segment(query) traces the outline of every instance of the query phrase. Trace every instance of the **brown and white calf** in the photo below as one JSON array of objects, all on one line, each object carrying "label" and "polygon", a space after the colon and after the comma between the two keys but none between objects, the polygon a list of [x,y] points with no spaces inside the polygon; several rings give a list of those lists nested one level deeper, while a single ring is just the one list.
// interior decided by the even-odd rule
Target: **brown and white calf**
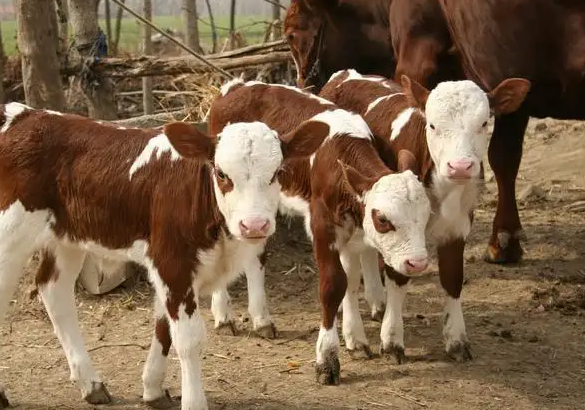
[{"label": "brown and white calf", "polygon": [[[397,161],[397,153],[405,149],[414,153],[417,172],[426,187],[432,206],[432,211],[426,233],[428,239],[437,246],[440,283],[446,294],[443,331],[447,355],[460,360],[472,359],[460,299],[463,281],[463,257],[465,242],[471,228],[474,208],[478,200],[483,181],[482,160],[487,153],[489,141],[488,123],[490,111],[497,115],[513,112],[521,105],[531,84],[524,79],[507,79],[487,94],[471,81],[442,82],[431,91],[404,76],[401,86],[380,76],[362,75],[351,69],[335,73],[319,95],[336,103],[341,107],[361,114],[375,135],[382,158],[391,166]],[[409,278],[389,269],[385,270],[390,280],[386,280],[387,305],[382,327],[382,352],[395,357],[398,363],[404,360],[403,322],[402,311]],[[371,282],[370,287],[382,287],[378,272],[364,271],[364,282]],[[354,329],[355,334],[363,334],[363,329]]]},{"label": "brown and white calf", "polygon": [[[221,89],[221,95],[214,103],[208,117],[211,135],[215,133],[231,121],[239,121],[239,118],[261,119],[278,131],[293,129],[304,120],[307,120],[320,113],[339,109],[333,103],[309,93],[303,92],[294,87],[250,81],[244,84],[240,79],[226,83]],[[309,161],[304,158],[291,163],[304,166],[292,168],[287,166],[290,171],[281,173],[282,189],[280,212],[286,214],[303,216],[306,223],[306,231],[309,237],[312,236],[309,224],[309,204],[310,198]],[[266,337],[275,337],[276,330],[270,317],[266,301],[264,282],[264,267],[262,263],[248,268],[246,272],[248,295],[248,308],[254,330]],[[234,315],[230,305],[230,297],[226,287],[218,290],[212,296],[211,308],[215,321],[215,328],[221,332],[224,328],[235,335]],[[385,295],[377,288],[364,287],[365,298],[372,309],[372,317],[381,319],[384,311]],[[350,119],[347,126],[351,126],[351,121],[357,121],[358,127],[364,125],[360,119],[349,115],[344,115]],[[363,258],[367,261],[372,258]]]},{"label": "brown and white calf", "polygon": [[[313,242],[313,248],[319,272],[319,293],[322,306],[322,323],[316,347],[318,380],[323,383],[339,384],[339,342],[336,325],[336,314],[347,290],[350,294],[344,301],[344,311],[358,311],[358,291],[361,274],[360,261],[372,261],[378,267],[378,251],[382,256],[385,263],[404,275],[416,274],[426,268],[428,259],[425,244],[424,230],[429,217],[430,205],[422,184],[410,169],[412,154],[404,151],[395,173],[383,163],[377,151],[370,129],[360,116],[342,109],[327,101],[293,87],[252,82],[234,81],[222,86],[220,97],[213,104],[208,117],[211,135],[230,121],[262,121],[279,132],[293,128],[302,121],[317,121],[327,124],[329,132],[321,146],[309,160],[304,159],[288,162],[286,171],[281,175],[281,211],[289,210],[304,217],[307,230]],[[361,317],[343,316],[343,329],[347,349],[371,354],[363,334],[357,335],[347,332],[353,325],[349,319],[361,321]],[[229,304],[223,303],[220,307],[228,314]]]},{"label": "brown and white calf", "polygon": [[[202,382],[200,353],[205,336],[205,325],[199,311],[199,296],[232,281],[246,264],[257,263],[268,237],[274,232],[280,189],[276,176],[284,160],[310,154],[318,147],[312,134],[329,131],[327,127],[305,124],[290,133],[281,136],[260,122],[232,123],[211,139],[186,123],[172,123],[157,131],[128,130],[100,124],[84,117],[34,109],[15,103],[0,107],[0,260],[0,319],[4,316],[28,258],[39,248],[44,255],[38,278],[39,290],[68,361],[72,379],[76,381],[85,399],[92,403],[107,403],[110,398],[87,353],[78,323],[74,295],[74,285],[87,251],[115,260],[130,260],[145,266],[155,290],[156,329],[143,376],[145,402],[154,402],[164,396],[162,387],[164,351],[174,343],[181,364],[182,410],[203,410],[208,408]],[[4,389],[0,388],[0,407],[6,407],[7,401]],[[167,344],[163,345],[155,335],[167,332]]]}]

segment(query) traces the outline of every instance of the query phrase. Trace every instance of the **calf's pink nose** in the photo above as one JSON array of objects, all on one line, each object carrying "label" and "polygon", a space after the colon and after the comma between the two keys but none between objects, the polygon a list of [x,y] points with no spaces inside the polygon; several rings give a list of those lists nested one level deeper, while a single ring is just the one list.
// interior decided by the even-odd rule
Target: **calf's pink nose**
[{"label": "calf's pink nose", "polygon": [[448,176],[456,178],[467,178],[471,177],[471,172],[473,168],[474,162],[470,160],[466,159],[458,159],[460,160],[455,160],[447,162],[448,168]]},{"label": "calf's pink nose", "polygon": [[427,268],[428,264],[428,259],[426,258],[418,258],[414,259],[408,259],[405,264],[406,266],[406,271],[409,273],[418,273],[423,271]]},{"label": "calf's pink nose", "polygon": [[270,227],[270,221],[265,218],[245,218],[239,222],[240,231],[243,237],[248,238],[257,238],[266,236]]}]

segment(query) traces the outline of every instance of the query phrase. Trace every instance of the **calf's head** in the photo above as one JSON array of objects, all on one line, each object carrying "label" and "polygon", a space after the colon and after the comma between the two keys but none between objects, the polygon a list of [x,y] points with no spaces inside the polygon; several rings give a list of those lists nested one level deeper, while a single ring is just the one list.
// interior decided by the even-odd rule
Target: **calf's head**
[{"label": "calf's head", "polygon": [[402,76],[402,85],[411,105],[418,108],[424,109],[426,118],[426,137],[429,151],[440,178],[444,178],[456,182],[465,182],[479,177],[481,162],[487,153],[490,136],[488,129],[488,122],[491,113],[498,115],[510,113],[518,109],[526,97],[531,85],[528,80],[516,78],[506,79],[490,92],[486,93],[471,80],[441,82],[431,91],[406,76]]},{"label": "calf's head", "polygon": [[326,124],[315,122],[303,123],[296,129],[281,136],[262,122],[228,124],[215,138],[210,138],[186,123],[167,124],[164,131],[171,143],[181,156],[201,160],[209,161],[212,165],[212,176],[217,206],[225,219],[229,231],[238,239],[253,242],[266,239],[275,232],[275,219],[278,208],[280,187],[277,177],[284,160],[310,156],[319,146],[324,137],[328,134],[329,128]]},{"label": "calf's head", "polygon": [[[431,206],[423,185],[412,171],[400,165],[403,162],[399,160],[399,172],[386,174],[378,178],[368,178],[352,167],[342,163],[343,177],[350,190],[360,198],[364,208],[363,230],[365,242],[379,251],[386,264],[402,275],[412,275],[420,273],[428,267],[428,253],[426,248],[425,229],[430,216]],[[412,156],[410,152],[402,150],[400,154],[405,152]]]}]

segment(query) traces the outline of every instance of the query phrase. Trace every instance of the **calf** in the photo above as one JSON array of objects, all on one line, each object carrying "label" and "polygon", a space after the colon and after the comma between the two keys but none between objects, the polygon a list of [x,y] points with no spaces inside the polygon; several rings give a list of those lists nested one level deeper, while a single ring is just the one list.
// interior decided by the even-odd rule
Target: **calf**
[{"label": "calf", "polygon": [[[208,409],[202,383],[200,349],[205,337],[205,325],[198,308],[199,296],[228,283],[247,265],[258,263],[267,238],[274,232],[280,187],[276,176],[284,159],[311,154],[318,147],[313,136],[329,132],[328,127],[308,123],[285,135],[280,136],[261,122],[235,123],[227,126],[212,139],[185,123],[171,123],[159,131],[127,130],[100,124],[83,117],[33,109],[16,103],[1,106],[0,156],[0,319],[4,316],[28,258],[38,249],[44,250],[37,280],[41,295],[68,360],[72,379],[76,381],[85,399],[94,404],[110,402],[109,394],[94,369],[83,342],[76,314],[74,285],[87,251],[115,260],[130,260],[145,266],[155,290],[156,329],[144,373],[144,400],[153,403],[165,396],[161,384],[164,373],[164,361],[172,339],[180,361],[182,378],[182,410]],[[0,409],[9,402],[0,387]]]},{"label": "calf", "polygon": [[[347,348],[352,352],[371,355],[365,335],[349,331],[357,320],[362,328],[357,295],[361,273],[359,261],[373,262],[377,270],[377,252],[381,253],[385,263],[404,275],[416,274],[427,267],[424,229],[429,218],[430,206],[422,185],[410,170],[412,154],[404,150],[395,168],[402,172],[394,173],[383,163],[378,154],[369,128],[360,116],[338,108],[330,102],[292,87],[237,81],[222,86],[221,95],[212,106],[209,117],[210,130],[213,135],[229,121],[244,121],[261,120],[278,131],[290,129],[303,120],[324,122],[329,128],[329,133],[311,160],[292,161],[280,176],[282,184],[281,208],[287,208],[304,216],[306,228],[313,241],[313,248],[319,271],[319,291],[322,307],[322,323],[316,347],[318,381],[327,384],[339,384],[338,340],[335,316],[342,300],[344,312],[343,327]],[[223,312],[228,312],[228,303],[222,303]]]},{"label": "calf", "polygon": [[[427,228],[427,237],[437,246],[440,282],[447,295],[443,325],[446,353],[455,359],[468,360],[472,358],[463,318],[460,298],[463,281],[463,257],[465,241],[470,231],[474,208],[477,202],[483,180],[482,160],[486,154],[489,141],[488,122],[491,110],[497,115],[513,112],[523,101],[531,83],[522,79],[507,79],[487,94],[471,81],[443,82],[430,92],[415,81],[403,76],[401,86],[380,76],[361,75],[354,70],[344,70],[334,74],[319,94],[346,109],[360,113],[371,128],[377,140],[382,157],[391,166],[397,162],[397,153],[405,149],[415,154],[416,169],[427,190],[432,206],[432,212]],[[390,280],[386,281],[387,307],[382,326],[382,352],[396,359],[399,364],[404,360],[404,350],[402,309],[409,279],[387,267],[386,272]],[[370,287],[382,286],[378,275],[364,270],[364,282],[371,281]]]},{"label": "calf", "polygon": [[[301,122],[323,112],[335,110],[339,108],[329,101],[293,87],[273,84],[269,85],[259,82],[237,80],[226,83],[221,89],[222,95],[216,100],[209,114],[209,123],[211,134],[217,132],[229,122],[255,118],[264,121],[279,132],[294,128]],[[309,162],[306,158],[290,163],[281,174],[282,188],[280,212],[286,214],[304,216],[307,235],[311,237],[309,210],[310,195]],[[262,263],[246,271],[250,315],[254,331],[265,337],[273,338],[277,335],[267,308],[264,287],[264,268]],[[230,298],[226,288],[222,288],[213,293],[211,306],[217,331],[235,334],[234,316],[230,304]],[[372,310],[372,317],[381,320],[385,307],[385,296],[381,289],[365,287],[365,297]],[[346,114],[349,119],[348,128],[354,120],[363,128],[368,128],[360,119]]]}]

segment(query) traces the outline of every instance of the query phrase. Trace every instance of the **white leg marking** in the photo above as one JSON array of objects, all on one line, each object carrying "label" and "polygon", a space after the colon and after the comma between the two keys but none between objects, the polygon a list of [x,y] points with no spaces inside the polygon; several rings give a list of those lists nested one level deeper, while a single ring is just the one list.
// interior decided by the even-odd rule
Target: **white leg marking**
[{"label": "white leg marking", "polygon": [[335,319],[332,328],[328,330],[321,326],[318,337],[316,345],[316,364],[322,364],[326,362],[327,357],[334,353],[335,356],[338,356],[339,348],[340,343],[337,331],[337,319]]},{"label": "white leg marking", "polygon": [[212,296],[211,305],[211,309],[215,322],[215,327],[216,329],[233,321],[234,315],[233,310],[231,306],[231,299],[227,289],[227,285],[219,288],[213,292]]},{"label": "white leg marking", "polygon": [[376,250],[372,248],[369,248],[361,253],[360,257],[364,286],[364,297],[369,305],[371,310],[372,317],[383,314],[385,307],[385,293],[380,274],[378,259],[378,254]]},{"label": "white leg marking", "polygon": [[381,328],[381,332],[382,350],[391,350],[394,348],[404,349],[403,307],[407,292],[408,284],[403,286],[399,286],[392,279],[386,278],[387,305]]},{"label": "white leg marking", "polygon": [[78,319],[75,297],[75,282],[81,270],[85,257],[85,252],[76,248],[57,245],[54,251],[55,261],[55,268],[58,272],[57,280],[51,280],[39,289],[45,307],[53,325],[54,331],[60,342],[68,362],[71,380],[77,384],[81,391],[83,398],[89,397],[94,388],[94,383],[102,383],[94,367],[85,346]]},{"label": "white leg marking", "polygon": [[[45,231],[50,214],[46,211],[27,212],[20,202],[16,201],[6,209],[0,212],[0,327],[2,326],[12,298],[20,280],[24,273],[24,269],[28,260],[41,240],[41,234]],[[4,391],[4,387],[0,385],[0,394]]]},{"label": "white leg marking", "polygon": [[342,321],[343,335],[345,340],[346,346],[349,350],[363,350],[369,347],[359,309],[359,301],[358,294],[360,282],[360,265],[359,254],[345,251],[340,251],[340,257],[341,263],[347,276],[348,283],[346,293],[342,301],[343,309],[343,323]]},{"label": "white leg marking", "polygon": [[450,349],[459,345],[468,343],[461,303],[461,300],[447,296],[446,299],[444,314],[443,336],[447,353]]},{"label": "white leg marking", "polygon": [[256,330],[272,326],[272,321],[269,314],[266,301],[265,286],[265,271],[257,256],[253,256],[246,268],[246,272],[248,295],[248,309],[253,325],[253,329]]},{"label": "white leg marking", "polygon": [[[168,356],[163,354],[163,348],[155,333],[152,338],[151,344],[148,356],[144,366],[142,378],[143,384],[143,400],[147,402],[155,400],[165,395],[163,384],[168,364]],[[158,297],[155,296],[155,315],[154,313],[155,324],[160,319],[165,317],[165,310]]]},{"label": "white leg marking", "polygon": [[[170,328],[173,343],[181,364],[181,377],[182,385],[181,390],[182,394],[181,403],[181,410],[208,410],[207,402],[204,391],[202,382],[201,361],[201,354],[202,344],[205,342],[206,334],[205,324],[197,307],[190,317],[185,310],[185,305],[181,305],[179,309],[177,321],[170,319]],[[197,296],[195,302],[199,303]]]}]

